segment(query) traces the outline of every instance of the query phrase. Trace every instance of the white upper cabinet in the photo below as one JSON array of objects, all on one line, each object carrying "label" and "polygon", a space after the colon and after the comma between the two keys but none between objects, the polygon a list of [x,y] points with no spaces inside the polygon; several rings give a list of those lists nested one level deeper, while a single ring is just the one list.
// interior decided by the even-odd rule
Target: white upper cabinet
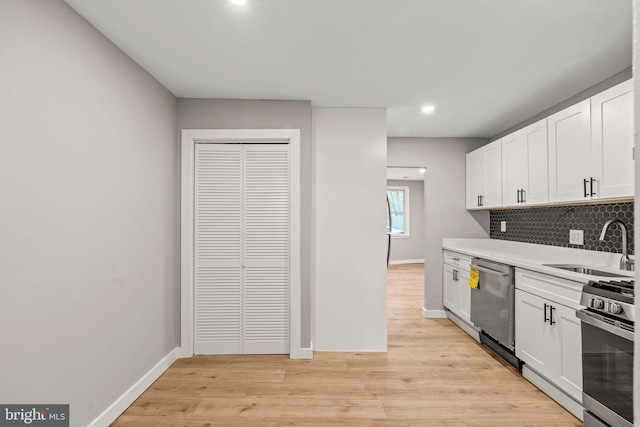
[{"label": "white upper cabinet", "polygon": [[486,179],[485,176],[485,159],[484,152],[481,148],[466,155],[466,209],[480,209],[481,204],[480,197],[484,191]]},{"label": "white upper cabinet", "polygon": [[592,158],[592,173],[594,180],[594,198],[604,199],[634,197],[634,186],[633,133],[633,82],[629,80],[591,98]]},{"label": "white upper cabinet", "polygon": [[520,197],[521,191],[526,185],[527,172],[523,169],[523,165],[527,164],[526,144],[520,132],[517,132],[502,138],[503,174],[503,201],[505,206],[516,206],[520,204]]},{"label": "white upper cabinet", "polygon": [[485,154],[485,176],[486,178],[485,191],[481,198],[483,208],[502,207],[502,156],[501,141],[499,140],[485,146],[487,147]]},{"label": "white upper cabinet", "polygon": [[551,202],[564,202],[629,198],[634,196],[633,125],[633,85],[630,79],[589,99],[548,117],[549,137],[549,198]]},{"label": "white upper cabinet", "polygon": [[547,137],[547,120],[544,119],[514,133],[502,138],[502,175],[503,193],[502,197],[504,206],[514,206],[535,205],[548,203],[548,180]]},{"label": "white upper cabinet", "polygon": [[591,157],[590,101],[586,100],[548,117],[549,173],[549,202],[582,201],[590,197]]},{"label": "white upper cabinet", "polygon": [[501,141],[498,140],[484,146],[466,155],[466,205],[467,209],[485,209],[502,206],[502,154]]},{"label": "white upper cabinet", "polygon": [[633,82],[628,80],[583,101],[467,154],[466,161],[466,208],[470,210],[593,201],[598,200],[619,200],[634,198],[634,161],[633,156],[634,138],[633,119],[634,113]]}]

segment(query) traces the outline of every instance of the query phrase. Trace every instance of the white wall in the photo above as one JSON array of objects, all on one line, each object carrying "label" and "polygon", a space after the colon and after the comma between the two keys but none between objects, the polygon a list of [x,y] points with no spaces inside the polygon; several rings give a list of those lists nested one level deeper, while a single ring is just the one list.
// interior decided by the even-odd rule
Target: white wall
[{"label": "white wall", "polygon": [[289,128],[300,129],[301,137],[300,145],[301,163],[300,179],[301,183],[301,267],[301,347],[306,348],[311,347],[311,304],[310,300],[311,266],[311,212],[312,208],[311,145],[311,101],[208,99],[178,99],[177,108],[178,117],[177,121],[178,129],[266,129]]},{"label": "white wall", "polygon": [[424,199],[424,185],[423,181],[387,180],[387,186],[400,186],[409,187],[409,205],[409,237],[392,237],[390,256],[390,262],[424,260],[424,224],[425,226],[424,215],[425,204]]},{"label": "white wall", "polygon": [[85,427],[179,344],[178,164],[177,159],[175,97],[60,0],[3,0],[0,7],[0,336],[0,403],[70,403],[71,426]]},{"label": "white wall", "polygon": [[386,309],[386,234],[385,230],[386,206],[385,198],[386,180],[386,111],[381,109],[359,109],[313,108],[313,137],[316,187],[315,210],[315,253],[314,278],[315,302],[314,349],[321,351],[387,351]]},{"label": "white wall", "polygon": [[435,314],[442,310],[442,238],[447,237],[489,237],[489,211],[467,211],[465,207],[465,154],[487,143],[487,139],[471,138],[399,138],[393,137],[388,139],[387,158],[388,166],[397,166],[426,167],[425,186],[425,250],[424,254],[425,264],[425,308]]}]

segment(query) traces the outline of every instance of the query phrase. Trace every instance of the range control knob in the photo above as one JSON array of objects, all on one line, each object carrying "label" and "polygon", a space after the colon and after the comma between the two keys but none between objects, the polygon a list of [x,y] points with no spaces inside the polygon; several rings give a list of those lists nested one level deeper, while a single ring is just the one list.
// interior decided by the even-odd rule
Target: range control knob
[{"label": "range control knob", "polygon": [[604,301],[600,299],[594,298],[591,301],[591,307],[595,309],[603,309],[604,307]]},{"label": "range control knob", "polygon": [[608,311],[613,314],[620,314],[623,310],[619,303],[611,303],[608,308]]}]

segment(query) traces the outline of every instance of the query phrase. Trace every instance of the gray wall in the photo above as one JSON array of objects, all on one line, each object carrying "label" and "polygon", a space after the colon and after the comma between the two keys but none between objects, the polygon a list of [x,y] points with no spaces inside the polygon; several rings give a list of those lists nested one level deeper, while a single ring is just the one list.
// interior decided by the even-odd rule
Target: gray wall
[{"label": "gray wall", "polygon": [[410,223],[410,233],[409,237],[392,237],[390,257],[390,261],[396,261],[417,260],[424,259],[424,228],[425,224],[424,217],[425,204],[424,191],[424,185],[423,181],[387,180],[387,186],[405,186],[409,187],[410,213],[409,217]]},{"label": "gray wall", "polygon": [[179,344],[179,279],[178,166],[176,136],[176,98],[60,0],[2,0],[0,18],[0,195],[0,343],[0,403],[70,403],[72,427],[86,426]]},{"label": "gray wall", "polygon": [[489,211],[467,211],[465,207],[465,154],[487,143],[486,139],[474,138],[388,138],[387,154],[388,166],[426,166],[427,170],[425,180],[425,253],[425,309],[430,310],[442,310],[442,238],[449,237],[488,238],[489,229]]},{"label": "gray wall", "polygon": [[232,100],[225,99],[177,99],[177,129],[264,129],[287,128],[300,129],[301,135],[301,299],[302,320],[301,331],[301,344],[303,348],[310,347],[310,267],[311,245],[311,207],[312,199],[311,166],[311,101]]}]

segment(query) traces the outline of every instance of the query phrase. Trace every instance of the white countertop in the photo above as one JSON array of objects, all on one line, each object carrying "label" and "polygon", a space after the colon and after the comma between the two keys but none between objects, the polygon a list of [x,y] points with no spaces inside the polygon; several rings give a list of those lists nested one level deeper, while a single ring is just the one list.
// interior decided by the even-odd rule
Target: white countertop
[{"label": "white countertop", "polygon": [[[623,271],[618,268],[621,254],[560,247],[508,241],[493,239],[477,239],[443,238],[443,249],[475,257],[479,257],[530,270],[586,284],[589,280],[625,279],[629,280],[635,278],[635,271]],[[546,266],[543,264],[578,264],[621,275],[620,277],[610,278],[587,275]]]}]

